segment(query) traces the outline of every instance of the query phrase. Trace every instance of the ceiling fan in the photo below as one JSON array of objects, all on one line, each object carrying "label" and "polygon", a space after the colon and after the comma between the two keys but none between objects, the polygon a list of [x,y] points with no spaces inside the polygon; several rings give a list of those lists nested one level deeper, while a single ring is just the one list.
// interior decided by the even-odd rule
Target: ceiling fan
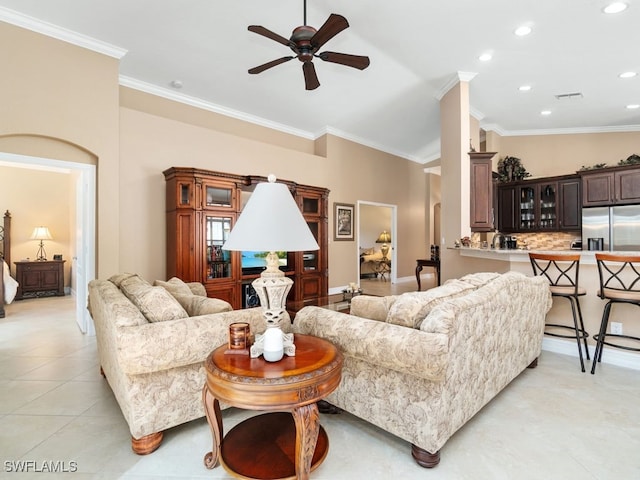
[{"label": "ceiling fan", "polygon": [[349,27],[349,23],[343,16],[332,13],[322,26],[317,30],[313,27],[307,25],[306,14],[306,0],[304,0],[304,25],[295,28],[289,40],[261,26],[253,25],[249,26],[248,30],[268,38],[289,47],[296,55],[283,57],[266,63],[248,70],[248,74],[258,74],[268,69],[293,59],[297,58],[303,63],[302,67],[305,81],[306,90],[313,90],[320,86],[313,61],[314,56],[322,60],[363,70],[369,66],[370,62],[368,57],[334,52],[318,52],[323,45],[339,33]]}]

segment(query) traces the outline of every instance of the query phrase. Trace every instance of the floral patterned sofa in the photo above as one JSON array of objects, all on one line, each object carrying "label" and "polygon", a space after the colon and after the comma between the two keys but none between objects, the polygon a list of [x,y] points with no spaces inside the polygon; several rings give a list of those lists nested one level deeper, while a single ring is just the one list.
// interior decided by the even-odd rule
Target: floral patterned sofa
[{"label": "floral patterned sofa", "polygon": [[450,437],[528,366],[535,366],[541,349],[546,314],[551,306],[551,297],[547,281],[540,277],[527,277],[515,271],[502,274],[483,272],[448,281],[442,286],[423,292],[413,292],[387,297],[358,296],[352,300],[350,315],[317,307],[305,307],[295,315],[294,332],[315,335],[332,341],[343,352],[344,360],[341,384],[326,400],[331,404],[347,411],[411,443],[413,457],[423,467],[433,467],[440,462],[440,450]]},{"label": "floral patterned sofa", "polygon": [[[175,277],[167,282],[157,281],[153,286],[136,274],[120,274],[105,280],[94,280],[89,283],[89,308],[95,324],[100,365],[128,424],[132,438],[132,449],[139,454],[148,454],[159,447],[166,429],[204,416],[202,392],[206,377],[203,362],[212,350],[228,341],[228,326],[234,322],[249,322],[252,333],[262,333],[266,327],[261,308],[234,311],[226,301],[206,297],[205,287],[198,283],[185,283]],[[291,331],[289,316],[285,315],[281,325],[284,331]]]}]

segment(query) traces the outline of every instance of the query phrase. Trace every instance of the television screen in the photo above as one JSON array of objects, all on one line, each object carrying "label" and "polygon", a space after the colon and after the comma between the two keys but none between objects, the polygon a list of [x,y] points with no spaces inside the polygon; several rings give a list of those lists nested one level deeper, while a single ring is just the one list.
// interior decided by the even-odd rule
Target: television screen
[{"label": "television screen", "polygon": [[[264,251],[260,252],[250,251],[243,251],[241,254],[241,264],[243,270],[256,270],[258,271],[266,268],[266,257],[269,252]],[[281,269],[287,266],[287,252],[276,252],[279,258],[279,264]]]}]

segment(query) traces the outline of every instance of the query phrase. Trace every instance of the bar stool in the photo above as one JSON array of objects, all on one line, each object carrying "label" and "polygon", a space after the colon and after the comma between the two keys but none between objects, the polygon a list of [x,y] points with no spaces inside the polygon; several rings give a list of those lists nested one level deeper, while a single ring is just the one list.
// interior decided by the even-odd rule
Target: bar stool
[{"label": "bar stool", "polygon": [[[558,255],[548,254],[528,253],[533,270],[535,276],[545,276],[550,284],[550,290],[553,297],[560,297],[568,299],[571,305],[573,317],[573,325],[555,324],[546,323],[545,327],[549,327],[549,331],[545,328],[545,335],[566,338],[575,338],[577,342],[582,373],[585,372],[581,340],[583,342],[586,358],[590,360],[587,344],[587,339],[589,335],[585,330],[579,301],[579,297],[586,295],[586,291],[578,285],[580,254],[564,254]],[[555,329],[567,329],[572,331],[571,335],[554,332]]]},{"label": "bar stool", "polygon": [[[608,323],[612,305],[616,303],[623,303],[640,306],[640,256],[634,256],[600,253],[595,254],[599,274],[600,288],[598,295],[601,299],[608,300],[604,307],[599,333],[592,337],[597,341],[591,371],[594,375],[597,363],[601,362],[602,353],[604,345],[627,350],[640,352],[640,348],[632,347],[619,343],[607,342],[607,338],[623,339],[640,342],[640,337],[611,333],[607,333]],[[637,320],[638,316],[628,317]]]}]

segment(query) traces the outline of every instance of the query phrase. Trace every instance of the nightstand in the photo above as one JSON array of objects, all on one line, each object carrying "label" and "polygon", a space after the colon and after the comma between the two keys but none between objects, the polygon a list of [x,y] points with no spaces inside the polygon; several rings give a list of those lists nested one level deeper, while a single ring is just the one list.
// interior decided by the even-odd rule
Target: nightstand
[{"label": "nightstand", "polygon": [[19,284],[15,298],[15,300],[46,296],[64,296],[64,260],[54,260],[52,261],[22,261],[14,262],[16,269],[16,279]]}]

